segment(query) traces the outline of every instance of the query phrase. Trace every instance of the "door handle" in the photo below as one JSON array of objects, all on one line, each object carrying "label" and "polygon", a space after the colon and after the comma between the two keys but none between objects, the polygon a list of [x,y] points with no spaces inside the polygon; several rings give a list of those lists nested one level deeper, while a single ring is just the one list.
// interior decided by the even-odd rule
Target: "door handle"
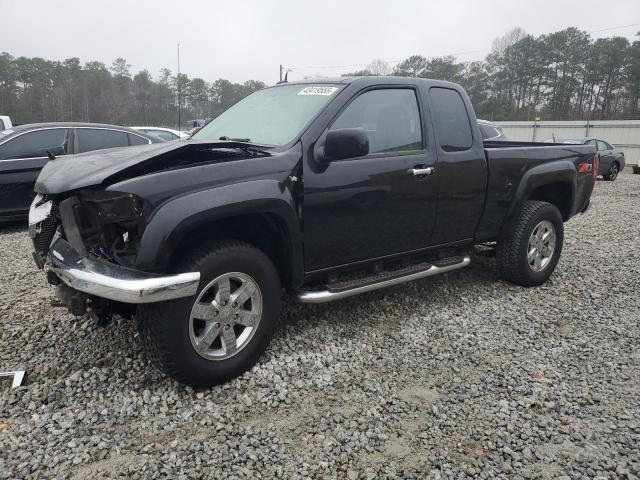
[{"label": "door handle", "polygon": [[415,167],[408,170],[409,174],[417,177],[430,175],[434,172],[435,168],[431,167],[422,168],[418,166]]}]

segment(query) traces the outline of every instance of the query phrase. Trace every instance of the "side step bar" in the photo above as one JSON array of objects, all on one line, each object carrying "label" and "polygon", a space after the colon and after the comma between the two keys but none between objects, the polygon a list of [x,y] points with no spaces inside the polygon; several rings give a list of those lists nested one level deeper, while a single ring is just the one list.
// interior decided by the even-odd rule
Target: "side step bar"
[{"label": "side step bar", "polygon": [[365,284],[348,289],[342,289],[337,291],[329,288],[323,290],[305,291],[299,291],[295,297],[299,302],[311,304],[324,303],[345,298],[359,294],[403,283],[428,277],[444,273],[466,267],[470,264],[470,256],[464,255],[459,262],[443,266],[431,265],[427,268],[407,274],[386,279],[378,282]]}]

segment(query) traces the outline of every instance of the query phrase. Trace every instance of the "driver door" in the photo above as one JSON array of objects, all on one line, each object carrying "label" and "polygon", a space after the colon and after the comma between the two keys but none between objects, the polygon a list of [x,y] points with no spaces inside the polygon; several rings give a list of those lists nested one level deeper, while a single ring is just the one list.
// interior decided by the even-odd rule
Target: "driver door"
[{"label": "driver door", "polygon": [[361,157],[337,160],[322,164],[309,158],[305,167],[303,220],[305,252],[305,267],[308,272],[355,263],[428,247],[435,220],[437,192],[433,175],[416,175],[413,170],[435,166],[436,155],[426,147],[419,97],[412,86],[374,87],[356,94],[334,119],[318,141],[322,143],[328,129],[363,128],[369,137],[369,154]]}]

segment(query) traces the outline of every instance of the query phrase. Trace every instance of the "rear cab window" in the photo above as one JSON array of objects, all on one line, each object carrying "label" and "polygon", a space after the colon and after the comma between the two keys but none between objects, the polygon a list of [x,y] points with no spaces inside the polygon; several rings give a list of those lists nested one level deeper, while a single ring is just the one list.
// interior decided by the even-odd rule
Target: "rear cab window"
[{"label": "rear cab window", "polygon": [[461,96],[456,90],[443,87],[431,87],[430,93],[437,137],[437,142],[442,150],[449,152],[462,151],[470,149],[473,143],[473,136],[469,116],[465,105]]}]

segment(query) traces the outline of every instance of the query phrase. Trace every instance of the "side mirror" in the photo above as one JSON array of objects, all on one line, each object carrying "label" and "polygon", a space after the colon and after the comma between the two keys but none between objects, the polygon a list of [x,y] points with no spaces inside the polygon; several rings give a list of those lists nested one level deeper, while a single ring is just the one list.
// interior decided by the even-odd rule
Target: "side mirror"
[{"label": "side mirror", "polygon": [[369,139],[367,134],[363,128],[345,128],[343,129],[330,130],[327,134],[324,147],[324,156],[327,161],[353,158],[367,155],[369,152]]}]

